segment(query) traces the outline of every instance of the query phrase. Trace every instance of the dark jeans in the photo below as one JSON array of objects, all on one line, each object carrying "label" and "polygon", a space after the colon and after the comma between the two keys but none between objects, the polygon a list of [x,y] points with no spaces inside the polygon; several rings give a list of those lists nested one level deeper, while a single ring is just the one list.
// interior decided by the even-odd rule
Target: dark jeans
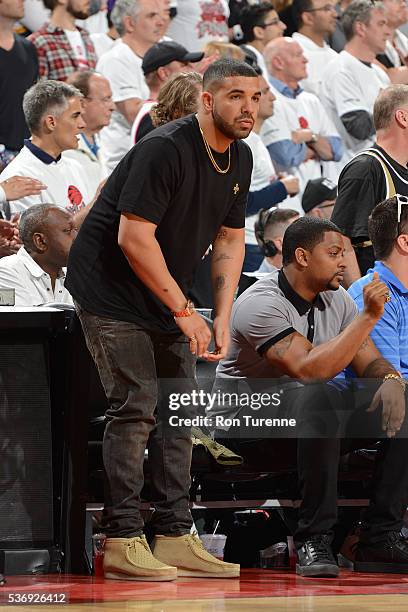
[{"label": "dark jeans", "polygon": [[[374,412],[366,411],[380,382],[366,380],[343,383],[341,389],[329,384],[311,384],[298,388],[287,385],[279,408],[273,409],[269,406],[258,411],[256,417],[284,416],[296,419],[297,426],[293,433],[293,438],[286,441],[286,449],[292,449],[295,436],[297,440],[297,467],[302,500],[295,538],[298,545],[314,535],[330,534],[337,519],[337,483],[340,455],[370,443],[379,442],[373,481],[373,489],[369,507],[364,513],[361,540],[373,542],[383,540],[389,531],[399,531],[408,502],[408,436],[407,417],[396,439],[387,439],[381,427],[382,406]],[[263,429],[258,440],[249,438],[245,434],[256,435],[256,431],[238,427],[227,432],[218,430],[216,437],[228,447],[234,438],[233,449],[244,457],[258,453],[260,471],[268,462],[279,466],[285,450],[278,451],[287,435],[285,431]],[[237,390],[233,382],[229,385],[218,378],[218,386],[213,388],[233,392]],[[260,387],[254,385],[262,380],[249,381],[258,392]]]},{"label": "dark jeans", "polygon": [[[88,347],[96,364],[109,404],[106,414],[107,422],[103,443],[103,457],[105,472],[105,495],[104,530],[109,537],[135,537],[143,532],[143,522],[140,512],[140,496],[144,481],[143,468],[145,451],[148,447],[148,455],[152,502],[155,510],[151,524],[153,533],[164,535],[181,535],[189,533],[192,523],[189,507],[189,496],[192,443],[190,428],[170,428],[164,426],[168,417],[168,393],[173,392],[188,392],[195,388],[195,357],[190,353],[187,339],[183,336],[152,333],[134,324],[92,315],[76,305]],[[163,393],[163,387],[159,379],[166,379]]]},{"label": "dark jeans", "polygon": [[[396,438],[387,440],[381,426],[382,406],[378,407],[375,412],[366,412],[374,391],[372,383],[367,390],[353,393],[339,391],[327,386],[314,385],[304,390],[300,397],[304,406],[308,406],[306,421],[307,437],[300,437],[297,446],[298,474],[302,493],[302,502],[295,539],[299,543],[316,534],[330,533],[337,519],[337,479],[340,454],[354,447],[355,437],[368,438],[372,440],[379,440],[379,448],[377,453],[369,508],[363,514],[360,541],[373,542],[384,540],[389,531],[400,531],[403,521],[403,517],[408,504],[408,443],[407,418]],[[337,429],[342,434],[337,437],[330,437],[330,433]],[[342,403],[347,417],[343,418]],[[317,433],[315,438],[309,437],[314,431]],[[326,418],[321,418],[323,410]]]}]

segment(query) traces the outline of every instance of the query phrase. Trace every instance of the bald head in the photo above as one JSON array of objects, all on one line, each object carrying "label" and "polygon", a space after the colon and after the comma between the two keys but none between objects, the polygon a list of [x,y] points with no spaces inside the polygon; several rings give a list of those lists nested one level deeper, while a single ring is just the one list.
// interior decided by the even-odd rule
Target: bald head
[{"label": "bald head", "polygon": [[270,75],[280,80],[289,85],[297,84],[301,79],[306,78],[307,74],[306,66],[307,61],[303,53],[302,47],[294,39],[287,37],[281,37],[270,42],[265,48],[263,53],[268,71]]}]

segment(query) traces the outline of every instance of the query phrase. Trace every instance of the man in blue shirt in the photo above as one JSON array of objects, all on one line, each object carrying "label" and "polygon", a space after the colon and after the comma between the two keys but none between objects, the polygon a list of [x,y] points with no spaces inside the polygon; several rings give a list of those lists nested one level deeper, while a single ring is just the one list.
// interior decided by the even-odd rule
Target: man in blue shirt
[{"label": "man in blue shirt", "polygon": [[368,222],[369,235],[373,244],[376,260],[373,268],[363,277],[354,282],[349,289],[349,293],[356,303],[360,311],[363,310],[363,287],[372,280],[374,271],[378,272],[380,280],[389,287],[390,301],[384,305],[384,313],[372,331],[371,336],[378,350],[401,374],[404,378],[408,378],[408,205],[408,197],[397,195],[382,202],[374,208]]}]

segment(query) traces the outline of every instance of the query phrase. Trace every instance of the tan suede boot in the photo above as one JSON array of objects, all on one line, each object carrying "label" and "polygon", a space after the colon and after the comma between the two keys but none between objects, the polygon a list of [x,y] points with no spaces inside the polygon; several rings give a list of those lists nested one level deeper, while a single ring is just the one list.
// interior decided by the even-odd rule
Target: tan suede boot
[{"label": "tan suede boot", "polygon": [[107,538],[105,545],[104,563],[103,563],[105,578],[121,580],[153,581],[170,581],[177,578],[177,568],[166,565],[157,560],[152,554],[148,544],[144,535],[131,538]]},{"label": "tan suede boot", "polygon": [[154,556],[161,561],[176,566],[179,577],[222,578],[230,578],[239,577],[241,567],[237,564],[227,563],[216,558],[206,551],[198,535],[187,534],[182,536],[176,537],[164,536],[160,535],[156,536],[153,542],[152,548]]}]

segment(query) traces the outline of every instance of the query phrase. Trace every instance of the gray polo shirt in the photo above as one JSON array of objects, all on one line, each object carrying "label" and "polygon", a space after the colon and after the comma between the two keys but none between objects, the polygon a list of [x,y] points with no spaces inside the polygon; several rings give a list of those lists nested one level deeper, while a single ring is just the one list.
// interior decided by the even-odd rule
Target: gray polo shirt
[{"label": "gray polo shirt", "polygon": [[335,291],[330,290],[320,293],[313,304],[306,301],[293,290],[282,270],[276,270],[255,283],[238,298],[233,307],[231,319],[231,344],[228,356],[217,367],[217,378],[279,378],[286,374],[271,364],[264,356],[268,348],[295,331],[308,338],[315,347],[335,337],[348,326],[358,313],[357,307],[348,293],[341,287]]}]

